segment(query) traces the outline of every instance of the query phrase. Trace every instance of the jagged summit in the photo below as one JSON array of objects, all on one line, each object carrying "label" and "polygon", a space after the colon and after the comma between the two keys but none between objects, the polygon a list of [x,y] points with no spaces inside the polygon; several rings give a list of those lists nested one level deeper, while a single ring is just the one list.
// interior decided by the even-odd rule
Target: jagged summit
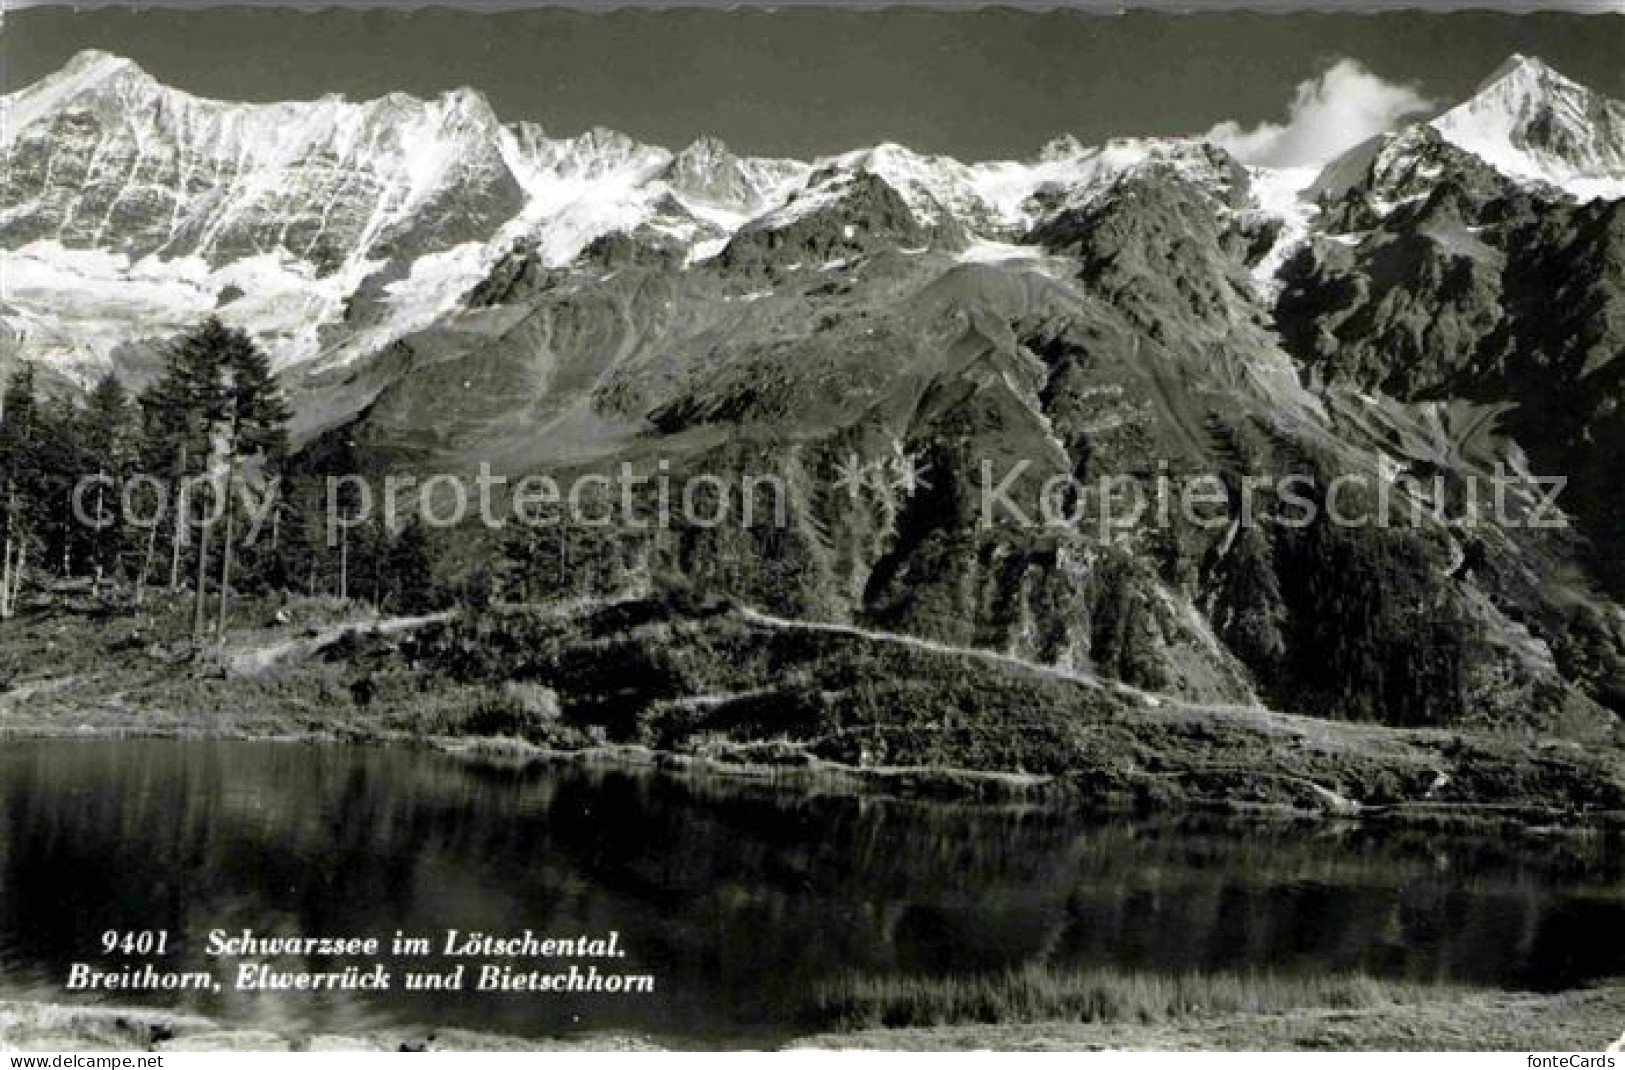
[{"label": "jagged summit", "polygon": [[127,57],[100,49],[88,48],[79,51],[72,56],[56,71],[42,78],[35,86],[40,87],[70,81],[85,84],[120,75],[151,77],[137,62]]},{"label": "jagged summit", "polygon": [[1068,133],[1049,140],[1040,150],[1038,158],[1042,161],[1060,161],[1073,158],[1083,153],[1087,148],[1073,135]]},{"label": "jagged summit", "polygon": [[1384,214],[1389,207],[1426,195],[1445,179],[1490,197],[1513,185],[1534,196],[1614,199],[1625,195],[1625,105],[1603,97],[1559,72],[1540,59],[1515,53],[1482,82],[1473,96],[1431,120],[1368,139],[1328,163],[1306,192],[1311,200],[1331,204],[1358,187],[1367,198],[1367,213]]},{"label": "jagged summit", "polygon": [[51,78],[76,78],[90,76],[105,76],[120,72],[146,73],[134,60],[102,50],[92,48],[80,50]]},{"label": "jagged summit", "polygon": [[1513,53],[1489,75],[1480,82],[1475,89],[1475,95],[1486,91],[1499,82],[1507,78],[1530,79],[1538,79],[1550,76],[1563,77],[1540,58]]},{"label": "jagged summit", "polygon": [[[1364,218],[1384,215],[1398,205],[1424,198],[1445,181],[1476,191],[1481,198],[1490,199],[1520,185],[1511,177],[1497,170],[1479,156],[1457,145],[1429,124],[1417,124],[1399,131],[1378,135],[1350,149],[1327,165],[1305,191],[1310,200],[1330,209],[1346,201],[1351,193],[1358,193],[1363,204],[1360,210],[1339,220],[1352,226]],[[1543,182],[1523,184],[1527,189],[1554,197],[1562,196],[1558,190]]]},{"label": "jagged summit", "polygon": [[794,160],[740,157],[718,138],[704,135],[690,144],[674,157],[664,177],[678,195],[708,207],[752,215],[783,199],[786,185],[805,177],[808,167]]},{"label": "jagged summit", "polygon": [[1625,194],[1625,104],[1601,96],[1536,58],[1515,54],[1480,85],[1474,96],[1435,119],[1431,124],[1449,141],[1477,155],[1511,177],[1546,181],[1585,199],[1598,195],[1611,199]]},{"label": "jagged summit", "polygon": [[74,100],[90,95],[108,96],[120,92],[157,92],[163,88],[145,70],[131,60],[101,50],[83,50],[75,55],[61,68],[29,86],[4,96],[6,122],[0,125],[0,143],[9,144],[16,132]]}]

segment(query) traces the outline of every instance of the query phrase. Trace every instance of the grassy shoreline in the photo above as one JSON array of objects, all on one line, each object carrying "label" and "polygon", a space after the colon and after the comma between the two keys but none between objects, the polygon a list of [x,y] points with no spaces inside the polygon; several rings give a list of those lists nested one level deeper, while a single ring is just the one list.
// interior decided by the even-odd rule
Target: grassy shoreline
[{"label": "grassy shoreline", "polygon": [[1227,798],[1172,798],[1150,808],[1134,795],[1108,796],[1086,793],[1068,778],[940,766],[918,767],[854,766],[794,751],[775,760],[662,750],[634,744],[601,744],[569,749],[541,746],[516,737],[437,736],[348,725],[305,731],[260,731],[206,724],[164,725],[17,724],[0,721],[0,739],[77,740],[148,739],[421,747],[467,762],[504,766],[573,764],[656,772],[671,776],[722,777],[785,790],[980,805],[1019,805],[1045,808],[1082,804],[1101,814],[1191,813],[1258,823],[1296,822],[1362,824],[1463,835],[1495,832],[1535,840],[1612,838],[1625,835],[1625,811],[1602,811],[1579,816],[1557,808],[1511,807],[1495,804],[1431,804],[1399,805],[1348,813],[1286,801],[1266,802]]},{"label": "grassy shoreline", "polygon": [[[806,693],[680,696],[655,703],[626,738],[610,738],[569,712],[551,689],[531,683],[458,683],[402,653],[405,633],[446,618],[383,620],[339,604],[243,607],[223,643],[198,651],[172,638],[186,631],[184,602],[170,599],[143,610],[44,608],[0,626],[0,662],[20,666],[0,682],[0,738],[161,738],[363,743],[432,747],[465,760],[495,763],[594,763],[658,769],[676,775],[726,776],[808,790],[990,803],[1055,804],[1107,812],[1193,812],[1266,820],[1348,821],[1449,831],[1610,837],[1625,834],[1625,753],[1618,741],[1548,738],[1494,728],[1409,729],[1320,719],[1264,709],[1179,702],[1105,705],[1088,689],[1022,692],[1025,681],[996,674],[978,683],[991,709],[954,706],[963,696],[920,693],[920,705],[811,713]],[[640,643],[701,650],[756,642],[748,620],[724,611],[675,630],[663,622],[631,626]],[[569,698],[585,710],[616,709],[612,691]],[[1043,723],[1004,720],[1012,694]],[[863,660],[862,644],[806,654]],[[851,745],[853,734],[896,741],[876,751]],[[356,681],[364,677],[377,694],[356,698]],[[945,729],[945,721],[970,717],[973,727]],[[945,730],[965,737],[962,747],[945,744]],[[544,620],[539,639],[551,642],[553,623]]]},{"label": "grassy shoreline", "polygon": [[[938,1024],[834,1027],[779,1042],[779,1049],[894,1050],[1086,1050],[1599,1051],[1625,1040],[1625,978],[1561,993],[1512,992],[1442,984],[1382,981],[1365,977],[1289,979],[1222,975],[1180,978],[1099,973],[1081,974],[1075,987],[1054,976],[1026,987],[1088,998],[1064,1017],[1042,1002],[1027,1005],[1020,1020],[947,1020]],[[526,1038],[438,1026],[387,1027],[358,1034],[291,1033],[151,1008],[0,1001],[0,1051],[436,1051],[659,1050],[687,1045],[627,1031]],[[874,994],[918,996],[959,985],[965,993],[989,987],[985,982],[902,981],[854,982]],[[981,1009],[1019,1014],[1021,1007],[989,1005]]]},{"label": "grassy shoreline", "polygon": [[1460,1000],[1483,990],[1453,983],[1377,979],[1363,974],[1300,976],[1267,973],[1146,973],[1104,968],[1068,969],[1031,965],[992,974],[948,977],[859,976],[821,987],[816,996],[817,1015],[843,1032],[973,1025],[1015,1025],[1065,1021],[1091,1025],[1141,1024],[1152,1025],[1220,1017],[1278,1014],[1303,1009],[1364,1010],[1443,999]]},{"label": "grassy shoreline", "polygon": [[1055,1020],[1020,1024],[967,1024],[835,1031],[802,1037],[791,1046],[817,1049],[939,1051],[971,1050],[1348,1051],[1598,1052],[1625,1042],[1625,982],[1616,981],[1555,994],[1471,990],[1401,1002],[1381,1002],[1359,1007],[1305,1007],[1155,1021],[1084,1022]]}]

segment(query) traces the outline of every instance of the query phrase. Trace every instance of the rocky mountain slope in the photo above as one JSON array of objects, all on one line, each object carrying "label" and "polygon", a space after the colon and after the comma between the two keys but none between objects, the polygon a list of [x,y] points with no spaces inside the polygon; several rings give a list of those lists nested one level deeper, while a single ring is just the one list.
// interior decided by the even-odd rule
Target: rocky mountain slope
[{"label": "rocky mountain slope", "polygon": [[[9,177],[0,206],[9,360],[31,359],[71,380],[112,365],[138,383],[162,339],[210,310],[257,333],[278,360],[314,454],[343,444],[382,470],[498,474],[710,476],[728,486],[770,475],[788,489],[783,525],[696,524],[553,532],[561,567],[533,595],[700,589],[770,614],[995,654],[1036,671],[1110,682],[1117,700],[1282,708],[1401,725],[1476,725],[1617,741],[1625,698],[1625,573],[1620,570],[1621,349],[1625,344],[1624,111],[1532,60],[1516,58],[1466,103],[1302,173],[1248,167],[1200,139],[1051,144],[1033,161],[967,164],[886,145],[808,163],[740,158],[712,140],[673,153],[602,130],[563,140],[497,121],[476,93],[255,106],[203,101],[160,86],[125,60],[85,53],[54,77],[5,97]],[[821,704],[862,689],[822,666],[778,666],[768,681],[731,668],[699,629],[684,687],[729,692],[775,686]],[[1410,523],[1241,524],[1234,514],[1250,486],[1265,510],[1290,510],[1283,486],[1324,510],[1343,482],[1357,502],[1400,501]],[[1214,478],[1216,523],[1156,508],[1158,487]],[[624,680],[581,671],[573,700],[584,718],[641,694]],[[688,731],[760,735],[760,720],[721,700]],[[1112,515],[1066,482],[1134,489],[1151,508]],[[1493,518],[1465,510],[1465,494],[1501,474],[1510,506]],[[1537,524],[1544,474],[1569,475],[1558,526]],[[501,535],[471,530],[467,563],[494,556]],[[1025,697],[1007,692],[999,716],[1019,720]],[[664,682],[637,701],[669,702]]]}]

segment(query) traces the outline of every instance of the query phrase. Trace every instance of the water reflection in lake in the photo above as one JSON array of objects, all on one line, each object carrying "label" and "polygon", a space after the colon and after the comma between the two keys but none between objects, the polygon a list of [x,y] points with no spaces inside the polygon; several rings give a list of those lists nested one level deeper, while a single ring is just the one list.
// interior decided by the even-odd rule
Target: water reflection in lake
[{"label": "water reflection in lake", "polygon": [[1625,901],[1618,858],[1600,845],[1516,849],[1508,844],[1289,826],[1249,829],[1023,810],[987,810],[770,790],[734,782],[571,767],[518,770],[480,767],[419,750],[261,743],[10,741],[0,744],[0,993],[58,1000],[69,963],[98,957],[97,936],[108,928],[166,928],[178,937],[173,967],[199,968],[204,934],[215,928],[316,935],[474,930],[563,934],[618,930],[629,955],[622,968],[656,975],[655,996],[586,999],[518,994],[193,994],[120,999],[191,1007],[242,1024],[294,1031],[351,1032],[380,1025],[443,1024],[531,1036],[580,1029],[633,1029],[696,1042],[752,1041],[796,1031],[811,989],[846,972],[955,973],[1038,961],[1157,970],[1361,971],[1387,976],[1472,980],[1508,986],[1561,987],[1618,972],[1625,959]]}]

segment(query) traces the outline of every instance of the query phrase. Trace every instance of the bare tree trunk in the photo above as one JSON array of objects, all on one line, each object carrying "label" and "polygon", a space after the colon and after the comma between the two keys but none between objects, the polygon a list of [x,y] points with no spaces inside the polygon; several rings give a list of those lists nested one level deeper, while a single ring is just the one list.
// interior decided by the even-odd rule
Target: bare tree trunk
[{"label": "bare tree trunk", "polygon": [[16,526],[17,498],[14,480],[7,480],[7,509],[6,513],[4,569],[0,574],[0,619],[9,619],[12,615],[12,608],[10,602],[11,580],[14,564],[14,543],[18,542],[15,533]]},{"label": "bare tree trunk", "polygon": [[71,493],[63,498],[63,518],[64,522],[62,546],[61,573],[64,580],[68,579],[71,575],[72,563],[71,549],[74,520],[71,502]]},{"label": "bare tree trunk", "polygon": [[134,597],[135,605],[139,607],[143,604],[146,587],[156,553],[159,523],[156,519],[149,529],[141,567],[138,574]]},{"label": "bare tree trunk", "polygon": [[0,572],[0,619],[10,619],[11,615],[9,600],[9,594],[14,552],[13,541],[8,531],[4,546],[4,563],[3,572]]},{"label": "bare tree trunk", "polygon": [[348,600],[348,527],[344,527],[341,536],[339,585],[339,598],[341,602]]},{"label": "bare tree trunk", "polygon": [[232,544],[234,536],[234,518],[232,486],[235,475],[236,456],[234,449],[229,456],[225,484],[225,523],[221,556],[216,633],[218,639],[223,640],[225,634],[230,583],[230,572],[232,560]]},{"label": "bare tree trunk", "polygon": [[169,588],[171,594],[179,589],[181,570],[181,549],[185,542],[188,522],[188,503],[184,500],[182,488],[187,464],[187,447],[183,444],[179,449],[172,487],[174,514],[171,537],[171,554]]},{"label": "bare tree trunk", "polygon": [[8,482],[7,495],[6,546],[7,550],[3,580],[0,580],[0,618],[9,619],[15,616],[17,609],[17,598],[21,589],[26,559],[26,542],[18,523],[18,497],[15,479]]},{"label": "bare tree trunk", "polygon": [[196,642],[201,642],[205,632],[206,616],[207,565],[209,545],[209,536],[213,525],[200,519],[195,576],[196,577],[193,612],[193,637]]},{"label": "bare tree trunk", "polygon": [[[103,579],[106,550],[105,528],[103,527],[104,489],[103,483],[100,478],[97,483],[95,503],[95,526],[93,544],[93,564],[94,568],[92,593],[96,596],[100,594]],[[105,476],[105,473],[98,472],[98,476]]]},{"label": "bare tree trunk", "polygon": [[6,600],[7,616],[15,616],[18,597],[21,589],[25,571],[26,557],[26,543],[19,540],[16,559],[15,570],[12,577],[10,590]]}]

